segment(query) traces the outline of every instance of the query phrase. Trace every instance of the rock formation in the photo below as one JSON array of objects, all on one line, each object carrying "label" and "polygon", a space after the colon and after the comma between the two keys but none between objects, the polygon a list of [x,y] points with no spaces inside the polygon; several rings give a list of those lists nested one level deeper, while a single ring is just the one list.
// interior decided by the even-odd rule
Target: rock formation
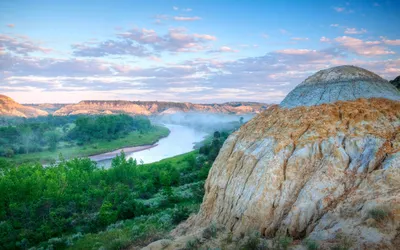
[{"label": "rock formation", "polygon": [[398,89],[400,89],[400,76],[397,76],[396,78],[390,81],[388,81]]},{"label": "rock formation", "polygon": [[168,114],[180,112],[201,112],[224,113],[233,113],[237,114],[248,113],[259,113],[267,108],[266,104],[247,102],[241,102],[218,104],[202,104],[182,103],[168,102],[146,101],[82,101],[76,104],[67,105],[54,113],[54,115],[90,114],[104,114],[123,113],[145,115]]},{"label": "rock formation", "polygon": [[[211,169],[205,185],[205,195],[199,213],[191,217],[174,231],[175,241],[162,243],[164,249],[176,249],[188,237],[201,237],[202,230],[214,223],[223,227],[235,236],[255,231],[266,238],[273,238],[283,234],[300,240],[307,238],[317,241],[322,249],[329,249],[333,246],[338,246],[344,237],[354,249],[397,249],[400,242],[400,101],[400,93],[387,82],[371,72],[352,66],[343,66],[321,71],[310,77],[291,92],[280,106],[275,105],[258,115],[230,136],[225,143]],[[155,242],[146,249],[156,249],[161,245]]]},{"label": "rock formation", "polygon": [[383,98],[400,101],[400,99],[394,87],[390,83],[379,76],[371,72],[361,68],[353,66],[340,66],[320,71],[309,77],[288,94],[286,98],[282,101],[281,106],[284,107],[291,108],[299,106],[306,106],[319,105],[325,103],[332,103],[341,100],[341,101],[354,100],[360,98]]},{"label": "rock formation", "polygon": [[0,95],[0,116],[10,116],[29,117],[33,117],[46,115],[49,114],[45,111],[38,109],[32,107],[24,106],[16,102],[12,99],[4,95]]},{"label": "rock formation", "polygon": [[49,103],[41,103],[39,104],[24,104],[24,106],[30,107],[42,110],[48,112],[50,114],[52,114],[63,107],[70,104]]}]

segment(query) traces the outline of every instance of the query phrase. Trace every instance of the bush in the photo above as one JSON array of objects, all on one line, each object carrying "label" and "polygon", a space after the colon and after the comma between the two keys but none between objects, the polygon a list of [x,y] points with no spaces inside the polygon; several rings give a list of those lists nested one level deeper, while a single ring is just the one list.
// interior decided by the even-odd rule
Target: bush
[{"label": "bush", "polygon": [[178,224],[182,221],[187,219],[189,217],[190,213],[189,209],[183,206],[176,206],[174,210],[172,216],[172,221],[174,224]]},{"label": "bush", "polygon": [[378,207],[377,207],[368,211],[368,213],[369,217],[374,219],[379,222],[383,221],[384,220],[389,217],[390,214],[388,210],[384,208]]},{"label": "bush", "polygon": [[274,239],[274,245],[275,249],[286,250],[287,250],[293,241],[294,240],[290,237],[286,236],[281,236]]},{"label": "bush", "polygon": [[186,246],[185,249],[190,250],[197,249],[200,243],[199,239],[195,238],[186,242]]},{"label": "bush", "polygon": [[213,222],[211,225],[203,230],[202,237],[206,239],[215,238],[217,235],[217,228],[215,224]]},{"label": "bush", "polygon": [[305,245],[306,246],[308,250],[315,250],[319,249],[319,246],[317,242],[313,240],[309,239],[307,239],[303,241],[303,245]]},{"label": "bush", "polygon": [[268,246],[264,240],[262,240],[262,239],[259,232],[253,232],[255,233],[251,233],[245,242],[241,247],[242,250],[263,250],[268,249]]},{"label": "bush", "polygon": [[336,236],[336,240],[339,241],[335,246],[331,247],[331,250],[347,250],[351,248],[354,244],[353,240],[349,237],[345,235],[342,233],[338,233]]}]

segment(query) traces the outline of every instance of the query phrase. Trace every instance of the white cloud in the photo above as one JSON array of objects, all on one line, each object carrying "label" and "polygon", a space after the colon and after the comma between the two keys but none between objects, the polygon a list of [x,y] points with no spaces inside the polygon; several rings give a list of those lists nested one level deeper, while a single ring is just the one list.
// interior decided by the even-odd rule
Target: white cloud
[{"label": "white cloud", "polygon": [[367,32],[367,30],[363,28],[360,30],[355,29],[357,28],[345,28],[347,29],[343,32],[346,34],[362,34]]},{"label": "white cloud", "polygon": [[201,20],[201,18],[197,16],[189,17],[179,16],[175,16],[172,18],[176,21],[192,21]]},{"label": "white cloud", "polygon": [[344,12],[345,10],[345,8],[343,7],[334,7],[333,9],[337,12]]},{"label": "white cloud", "polygon": [[218,49],[216,50],[210,50],[209,53],[217,53],[232,52],[230,53],[234,52],[238,52],[238,50],[235,50],[227,46],[223,46]]},{"label": "white cloud", "polygon": [[306,41],[310,39],[306,37],[305,37],[292,37],[291,40],[300,41]]},{"label": "white cloud", "polygon": [[330,42],[330,39],[325,37],[326,36],[322,36],[320,39],[321,42],[328,42],[326,43]]},{"label": "white cloud", "polygon": [[339,24],[332,24],[329,26],[334,27],[339,27]]}]

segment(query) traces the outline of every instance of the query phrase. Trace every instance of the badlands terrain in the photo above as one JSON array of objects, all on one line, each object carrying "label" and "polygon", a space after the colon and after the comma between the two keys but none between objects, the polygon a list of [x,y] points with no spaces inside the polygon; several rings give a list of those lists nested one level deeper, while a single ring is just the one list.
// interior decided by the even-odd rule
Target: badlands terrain
[{"label": "badlands terrain", "polygon": [[171,233],[172,239],[164,239],[151,244],[145,249],[179,249],[191,246],[206,249],[220,247],[227,249],[334,249],[398,249],[400,242],[400,94],[393,85],[372,72],[353,66],[342,66],[320,71],[307,79],[286,96],[280,105],[275,105],[258,115],[228,137],[211,169],[205,184],[205,195],[199,213],[192,216]]}]

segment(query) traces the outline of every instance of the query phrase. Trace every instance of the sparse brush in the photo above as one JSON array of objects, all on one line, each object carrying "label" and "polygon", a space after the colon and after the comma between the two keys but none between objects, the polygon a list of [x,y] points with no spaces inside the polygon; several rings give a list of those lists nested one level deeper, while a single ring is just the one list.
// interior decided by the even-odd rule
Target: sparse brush
[{"label": "sparse brush", "polygon": [[199,239],[198,238],[194,238],[194,239],[187,241],[186,244],[185,249],[189,250],[196,249],[197,249],[200,243]]},{"label": "sparse brush", "polygon": [[306,246],[307,250],[318,250],[319,248],[319,246],[317,242],[313,240],[309,239],[307,239],[303,241],[303,244]]},{"label": "sparse brush", "polygon": [[264,250],[268,249],[268,245],[266,241],[262,240],[261,236],[259,232],[255,232],[250,234],[245,242],[241,247],[242,250]]},{"label": "sparse brush", "polygon": [[211,225],[203,230],[202,237],[206,239],[215,238],[217,235],[217,231],[218,231],[217,227],[213,222]]},{"label": "sparse brush", "polygon": [[376,207],[368,211],[368,215],[371,219],[372,218],[378,222],[384,221],[385,219],[389,217],[390,213],[388,210],[388,209],[381,207]]}]

